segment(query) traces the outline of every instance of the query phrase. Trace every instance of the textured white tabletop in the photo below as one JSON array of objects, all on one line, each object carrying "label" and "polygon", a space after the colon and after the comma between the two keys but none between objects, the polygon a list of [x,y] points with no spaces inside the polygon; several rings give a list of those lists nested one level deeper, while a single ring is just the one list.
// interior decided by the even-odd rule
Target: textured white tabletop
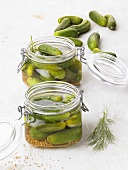
[{"label": "textured white tabletop", "polygon": [[[62,16],[67,15],[76,15],[85,19],[89,19],[92,25],[91,30],[79,38],[84,41],[85,51],[85,56],[88,57],[91,53],[87,46],[87,40],[90,34],[97,31],[100,33],[101,37],[100,44],[100,48],[105,51],[112,51],[116,53],[119,59],[121,59],[128,66],[128,26],[127,22],[128,14],[128,0],[109,0],[105,1],[101,0],[96,1],[94,0],[53,0],[27,0],[6,0],[4,1],[0,0],[0,116],[10,116],[16,118],[18,117],[18,113],[17,108],[19,105],[23,105],[25,99],[24,95],[27,89],[21,78],[21,73],[17,75],[17,66],[21,60],[20,51],[21,48],[26,47],[29,42],[31,34],[35,38],[46,36],[52,36],[54,30],[58,24],[57,19]],[[128,90],[128,85],[119,87],[108,85],[94,78],[87,69],[87,68],[83,63],[83,78],[81,82],[81,89],[84,89],[84,100],[90,111],[82,114],[83,122],[83,136],[81,141],[77,144],[68,148],[52,149],[38,149],[30,146],[23,137],[23,142],[13,154],[0,162],[0,170],[69,170],[128,170]],[[102,116],[102,111],[106,105],[108,106],[111,118],[116,122],[112,127],[113,132],[117,139],[115,143],[108,146],[104,151],[98,152],[93,152],[92,148],[85,145],[84,142],[87,136],[95,126],[99,117]],[[88,14],[90,10],[95,10],[104,15],[108,13],[112,14],[116,19],[118,27],[116,31],[112,31],[107,28],[100,27],[90,20]]]}]

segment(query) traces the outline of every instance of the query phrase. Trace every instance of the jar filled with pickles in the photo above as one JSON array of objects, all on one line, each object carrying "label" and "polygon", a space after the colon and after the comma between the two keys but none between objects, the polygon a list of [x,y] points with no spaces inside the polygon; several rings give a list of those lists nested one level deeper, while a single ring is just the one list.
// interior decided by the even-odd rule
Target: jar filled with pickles
[{"label": "jar filled with pickles", "polygon": [[70,83],[74,85],[79,86],[82,78],[82,64],[77,57],[78,55],[74,42],[67,38],[54,36],[51,37],[45,37],[38,39],[34,40],[33,41],[31,37],[31,41],[28,46],[27,49],[22,49],[22,53],[21,53],[23,58],[22,61],[18,67],[18,73],[21,69],[22,71],[22,76],[23,82],[29,86],[29,87],[41,82],[48,81],[62,81]]},{"label": "jar filled with pickles", "polygon": [[27,142],[35,147],[51,148],[62,147],[66,147],[76,143],[81,139],[82,135],[82,125],[81,112],[81,108],[85,111],[89,110],[87,108],[82,101],[82,93],[79,89],[72,85],[68,83],[60,81],[50,81],[48,82],[42,82],[35,85],[29,88],[26,94],[26,99],[24,105],[24,110],[25,130],[25,134],[26,140]]}]

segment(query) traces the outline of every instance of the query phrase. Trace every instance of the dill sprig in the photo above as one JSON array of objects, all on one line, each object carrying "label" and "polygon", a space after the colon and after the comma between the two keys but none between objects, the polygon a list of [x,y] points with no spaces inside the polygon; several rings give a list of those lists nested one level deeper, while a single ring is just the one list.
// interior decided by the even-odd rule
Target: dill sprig
[{"label": "dill sprig", "polygon": [[93,146],[93,150],[96,151],[104,150],[108,145],[108,144],[113,143],[114,143],[115,139],[116,139],[115,136],[114,136],[109,128],[110,125],[114,123],[113,120],[108,118],[107,115],[108,117],[108,113],[107,109],[103,111],[103,117],[99,119],[98,123],[95,129],[94,130],[89,136],[86,141],[88,146]]},{"label": "dill sprig", "polygon": [[31,35],[30,37],[31,46],[31,50],[34,54],[37,50],[35,46],[34,48],[34,43]]}]

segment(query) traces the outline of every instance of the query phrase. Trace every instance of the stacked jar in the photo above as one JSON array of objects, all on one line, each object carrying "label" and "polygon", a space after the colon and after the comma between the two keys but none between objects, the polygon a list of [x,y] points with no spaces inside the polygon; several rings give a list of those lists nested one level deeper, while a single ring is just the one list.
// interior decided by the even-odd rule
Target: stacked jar
[{"label": "stacked jar", "polygon": [[[84,111],[88,110],[82,101],[82,95],[81,91],[74,86],[79,86],[82,78],[82,64],[77,57],[82,54],[80,50],[76,50],[75,44],[70,39],[62,37],[45,37],[43,38],[37,39],[30,42],[27,49],[22,49],[22,55],[23,59],[18,68],[18,72],[22,68],[22,78],[25,84],[32,87],[29,88],[26,94],[26,98],[24,106],[25,128],[25,135],[27,142],[36,147],[46,147],[50,148],[59,147],[65,147],[77,143],[81,139],[82,135],[82,128],[81,111],[81,107]],[[24,110],[20,109],[18,110],[22,112]]]}]

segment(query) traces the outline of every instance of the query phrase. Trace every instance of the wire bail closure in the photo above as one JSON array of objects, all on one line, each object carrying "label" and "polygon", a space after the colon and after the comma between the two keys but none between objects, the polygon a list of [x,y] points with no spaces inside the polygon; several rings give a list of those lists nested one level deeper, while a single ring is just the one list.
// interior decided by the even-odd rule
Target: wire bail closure
[{"label": "wire bail closure", "polygon": [[81,108],[84,112],[89,111],[89,110],[85,104],[84,105],[83,98],[83,92],[85,91],[81,90],[80,89],[81,99],[80,97],[81,104]]},{"label": "wire bail closure", "polygon": [[85,64],[86,64],[86,58],[84,58],[85,52],[85,47],[77,47],[76,51],[76,55],[79,56],[80,56],[80,61]]},{"label": "wire bail closure", "polygon": [[[23,116],[24,114],[26,117],[26,121],[20,125],[24,125],[28,120],[28,113],[29,112],[25,111],[25,106],[21,107],[23,106],[19,106],[18,109],[18,110],[21,114],[21,116],[17,119],[20,120]],[[23,110],[24,110],[24,111],[23,112]]]},{"label": "wire bail closure", "polygon": [[21,54],[22,55],[22,59],[18,66],[17,71],[18,74],[24,65],[27,59],[26,55],[27,57],[26,53],[26,49],[24,48],[22,48],[21,51],[20,55]]}]

